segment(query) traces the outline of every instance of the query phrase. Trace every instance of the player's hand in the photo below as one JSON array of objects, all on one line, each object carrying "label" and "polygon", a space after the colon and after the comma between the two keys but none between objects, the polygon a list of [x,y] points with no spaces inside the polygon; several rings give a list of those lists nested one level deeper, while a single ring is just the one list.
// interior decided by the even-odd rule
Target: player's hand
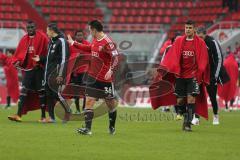
[{"label": "player's hand", "polygon": [[111,77],[113,73],[112,69],[109,69],[104,78],[106,79],[104,80],[109,80]]},{"label": "player's hand", "polygon": [[67,34],[69,35],[67,35],[68,39],[67,41],[72,45],[74,42],[71,36],[72,35]]},{"label": "player's hand", "polygon": [[63,80],[63,77],[59,76],[56,78],[57,85],[58,83],[59,85],[62,84]]},{"label": "player's hand", "polygon": [[40,60],[40,59],[39,55],[35,55],[32,59],[36,62],[39,62]]}]

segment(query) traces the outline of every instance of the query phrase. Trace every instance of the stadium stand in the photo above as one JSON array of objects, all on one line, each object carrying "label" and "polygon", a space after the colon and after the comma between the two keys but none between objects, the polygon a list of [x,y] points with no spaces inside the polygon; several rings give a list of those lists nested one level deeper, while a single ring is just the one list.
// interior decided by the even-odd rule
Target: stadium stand
[{"label": "stadium stand", "polygon": [[103,15],[101,9],[97,8],[95,3],[94,1],[76,0],[64,0],[60,1],[50,0],[35,0],[34,4],[37,8],[41,8],[41,11],[47,21],[54,21],[58,22],[60,28],[66,31],[67,32],[71,32],[77,29],[84,29],[86,26],[87,22],[93,19],[98,19],[103,20]]},{"label": "stadium stand", "polygon": [[222,1],[216,0],[202,0],[197,2],[196,2],[194,6],[188,9],[190,10],[186,11],[186,15],[180,16],[177,18],[176,23],[172,25],[169,32],[169,35],[171,38],[175,31],[184,31],[183,24],[189,18],[195,21],[197,26],[203,25],[207,26],[211,26],[213,24],[222,16],[226,15],[228,11],[228,7],[222,8]]},{"label": "stadium stand", "polygon": [[27,13],[23,11],[20,5],[16,4],[15,4],[13,0],[0,0],[0,18],[2,23],[0,23],[1,26],[0,27],[5,28],[14,28],[23,27],[17,23],[28,19],[29,18]]}]

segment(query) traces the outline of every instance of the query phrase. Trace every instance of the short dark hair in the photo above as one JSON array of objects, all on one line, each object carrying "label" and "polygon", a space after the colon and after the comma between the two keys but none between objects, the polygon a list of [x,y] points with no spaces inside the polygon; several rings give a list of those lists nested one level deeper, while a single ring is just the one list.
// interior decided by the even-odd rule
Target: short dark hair
[{"label": "short dark hair", "polygon": [[57,23],[53,22],[52,22],[50,23],[49,23],[47,27],[51,30],[52,30],[56,33],[60,33],[59,29],[58,28]]},{"label": "short dark hair", "polygon": [[99,32],[103,31],[103,26],[101,22],[97,20],[92,20],[94,21],[89,22],[89,25],[92,30],[93,28],[97,30]]},{"label": "short dark hair", "polygon": [[27,20],[27,24],[34,24],[36,23],[32,20]]},{"label": "short dark hair", "polygon": [[197,31],[198,35],[200,33],[207,34],[207,31],[205,27],[203,26],[199,26],[201,27],[198,27]]},{"label": "short dark hair", "polygon": [[76,30],[74,35],[76,36],[77,34],[78,33],[80,32],[83,33],[85,32],[81,29],[77,30]]},{"label": "short dark hair", "polygon": [[193,25],[194,27],[195,23],[193,20],[188,20],[184,23],[187,25]]}]

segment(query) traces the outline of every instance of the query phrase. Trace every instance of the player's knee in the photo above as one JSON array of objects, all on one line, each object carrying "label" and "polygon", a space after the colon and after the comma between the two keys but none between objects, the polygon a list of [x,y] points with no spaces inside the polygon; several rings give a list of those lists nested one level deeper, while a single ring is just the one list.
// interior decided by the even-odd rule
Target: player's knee
[{"label": "player's knee", "polygon": [[96,99],[91,97],[87,97],[86,100],[86,104],[85,109],[92,109],[95,103]]},{"label": "player's knee", "polygon": [[181,106],[184,105],[184,101],[183,98],[178,98],[177,101],[177,105]]},{"label": "player's knee", "polygon": [[194,104],[195,102],[195,97],[191,96],[189,96],[188,95],[187,100],[189,104]]},{"label": "player's knee", "polygon": [[118,100],[116,99],[105,99],[105,101],[109,109],[111,110],[117,107],[118,105]]}]

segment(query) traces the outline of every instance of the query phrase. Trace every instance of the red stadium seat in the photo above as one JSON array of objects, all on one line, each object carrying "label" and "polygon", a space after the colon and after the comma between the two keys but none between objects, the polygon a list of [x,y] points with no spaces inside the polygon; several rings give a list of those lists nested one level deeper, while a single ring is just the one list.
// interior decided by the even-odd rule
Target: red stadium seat
[{"label": "red stadium seat", "polygon": [[153,20],[154,19],[150,16],[148,16],[147,18],[146,16],[145,22],[151,24],[152,24]]},{"label": "red stadium seat", "polygon": [[129,23],[135,23],[135,18],[132,16],[128,17],[127,16],[126,22]]},{"label": "red stadium seat", "polygon": [[171,18],[169,17],[164,17],[163,19],[163,23],[166,23],[167,24],[171,22]]},{"label": "red stadium seat", "polygon": [[166,8],[166,3],[161,1],[158,5],[159,8]]},{"label": "red stadium seat", "polygon": [[163,9],[159,9],[158,11],[157,9],[157,15],[162,16],[164,14]]},{"label": "red stadium seat", "polygon": [[27,20],[29,18],[27,14],[21,14],[21,18],[24,20]]},{"label": "red stadium seat", "polygon": [[162,23],[162,18],[158,16],[156,17],[155,17],[153,22],[158,24]]},{"label": "red stadium seat", "polygon": [[3,19],[7,20],[11,20],[12,18],[12,14],[10,13],[5,13]]},{"label": "red stadium seat", "polygon": [[63,22],[59,23],[58,22],[58,27],[61,29],[65,29],[65,23],[61,23]]},{"label": "red stadium seat", "polygon": [[52,21],[57,21],[58,19],[56,15],[50,15],[49,20]]},{"label": "red stadium seat", "polygon": [[141,9],[138,14],[141,16],[145,16],[146,14],[146,10],[145,9]]},{"label": "red stadium seat", "polygon": [[34,3],[36,6],[41,6],[42,5],[42,1],[40,0],[35,0]]},{"label": "red stadium seat", "polygon": [[21,10],[20,6],[16,6],[15,9],[16,12],[20,12]]},{"label": "red stadium seat", "polygon": [[18,13],[13,13],[13,19],[16,20],[21,20],[20,14]]},{"label": "red stadium seat", "polygon": [[136,9],[131,9],[130,14],[130,15],[135,16],[138,14],[138,10]]},{"label": "red stadium seat", "polygon": [[153,8],[153,9],[157,8],[157,4],[154,0],[154,2],[148,3],[149,8]]},{"label": "red stadium seat", "polygon": [[50,13],[50,9],[48,7],[44,7],[41,9],[43,14],[47,14]]},{"label": "red stadium seat", "polygon": [[129,1],[127,1],[123,3],[123,8],[129,9],[130,7],[131,6]]},{"label": "red stadium seat", "polygon": [[148,15],[153,16],[155,15],[155,10],[153,9],[149,9]]},{"label": "red stadium seat", "polygon": [[142,8],[146,9],[148,6],[147,2],[145,1],[141,2],[143,3],[139,3],[141,4],[141,8]]},{"label": "red stadium seat", "polygon": [[172,9],[166,9],[165,15],[170,16],[173,14]]},{"label": "red stadium seat", "polygon": [[119,23],[125,23],[126,22],[125,17],[121,16],[119,18]]}]

